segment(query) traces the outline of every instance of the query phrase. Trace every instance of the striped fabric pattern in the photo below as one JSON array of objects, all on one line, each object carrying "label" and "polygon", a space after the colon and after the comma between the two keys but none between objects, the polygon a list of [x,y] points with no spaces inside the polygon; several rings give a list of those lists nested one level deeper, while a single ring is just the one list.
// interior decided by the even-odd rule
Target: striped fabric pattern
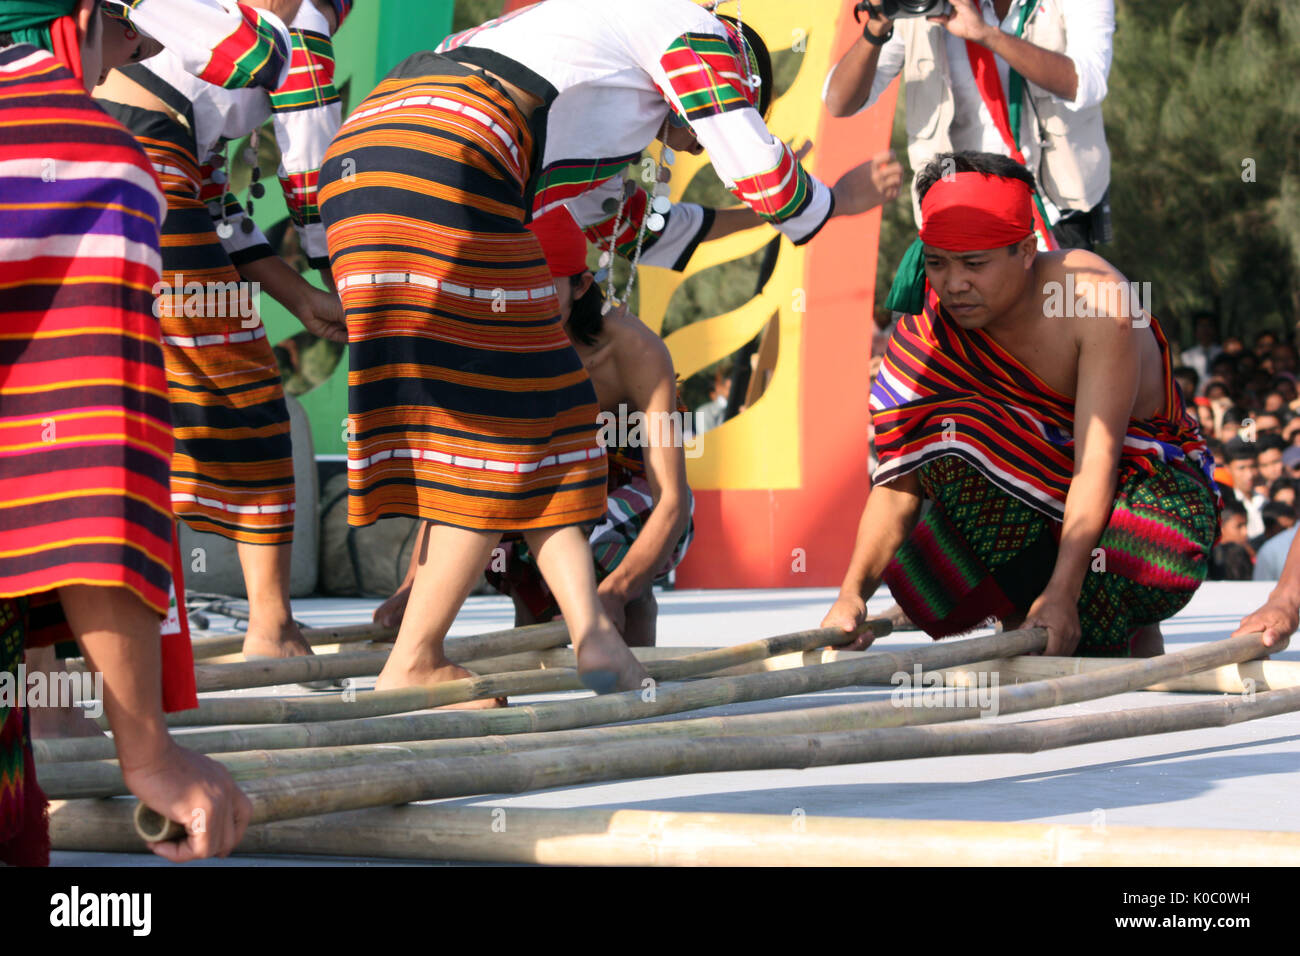
[{"label": "striped fabric pattern", "polygon": [[[1025,614],[1047,585],[1055,566],[1061,525],[1037,509],[995,487],[978,469],[954,455],[929,460],[919,471],[922,488],[933,505],[886,568],[883,578],[895,600],[918,626],[935,638],[964,633],[988,620]],[[1077,607],[1082,634],[1076,653],[1083,656],[1127,656],[1136,629],[1168,618],[1183,608],[1206,577],[1209,553],[1217,533],[1217,506],[1210,485],[1186,461],[1156,463],[1153,471],[1130,470],[1118,488],[1112,512],[1097,544],[1106,557],[1105,569],[1091,569],[1084,580]]]},{"label": "striped fabric pattern", "polygon": [[[300,29],[292,29],[291,33],[294,45],[289,81],[271,96],[272,111],[277,115],[317,109],[340,103],[341,99],[334,85],[335,61],[331,37]],[[320,221],[317,191],[320,172],[318,168],[290,171],[283,169],[280,181],[292,223],[299,229]]]},{"label": "striped fabric pattern", "polygon": [[212,57],[207,66],[196,75],[202,80],[224,88],[236,88],[252,86],[272,87],[284,69],[284,62],[291,57],[291,51],[285,48],[282,35],[255,9],[241,4],[239,8],[243,21],[213,48]]},{"label": "striped fabric pattern", "polygon": [[[879,461],[873,483],[885,483],[937,457],[954,454],[980,469],[999,488],[1061,521],[1073,471],[1073,401],[1053,390],[981,330],[962,330],[943,313],[937,295],[927,285],[926,306],[922,313],[902,318],[890,340],[870,397]],[[1121,457],[1120,478],[1133,468],[1151,473],[1157,462],[1188,461],[1212,483],[1213,460],[1195,422],[1187,412],[1172,375],[1168,345],[1157,320],[1151,324],[1163,356],[1166,387],[1164,414],[1147,421],[1130,421]]]},{"label": "striped fabric pattern", "polygon": [[732,192],[739,199],[755,211],[760,217],[769,222],[780,223],[800,214],[812,200],[813,192],[808,175],[788,146],[784,146],[779,163],[774,168],[758,175],[738,180]]},{"label": "striped fabric pattern", "polygon": [[322,168],[322,212],[350,337],[350,523],[364,526],[386,515],[407,515],[480,531],[512,531],[556,527],[593,520],[603,512],[606,472],[604,450],[597,441],[595,392],[561,325],[554,286],[537,240],[524,228],[525,190],[533,157],[533,134],[509,98],[458,64],[432,54],[417,54],[381,83],[344,124]]},{"label": "striped fabric pattern", "polygon": [[640,157],[640,152],[624,156],[593,160],[576,159],[559,161],[548,165],[539,175],[535,192],[533,211],[534,217],[539,217],[555,206],[562,204],[617,176]]},{"label": "striped fabric pattern", "polygon": [[341,101],[334,84],[335,58],[331,38],[314,32],[295,28],[290,31],[293,43],[292,58],[288,81],[271,95],[272,109],[277,112],[288,112],[312,108]]},{"label": "striped fabric pattern", "polygon": [[173,511],[196,531],[215,533],[242,543],[281,544],[292,541],[295,502],[289,417],[276,360],[262,324],[252,288],[243,283],[214,230],[212,216],[200,196],[199,166],[190,134],[170,116],[107,103],[103,106],[133,132],[165,182],[168,210],[161,237],[162,271],[157,303],[175,443],[171,464],[170,498]]},{"label": "striped fabric pattern", "polygon": [[689,122],[752,106],[755,96],[746,85],[744,67],[736,51],[726,38],[712,34],[686,33],[673,42],[661,58],[661,64]]},{"label": "striped fabric pattern", "polygon": [[224,0],[104,0],[106,9],[113,15],[125,19],[139,31],[158,40],[169,50],[180,56],[190,71],[202,80],[224,88],[262,87],[270,91],[279,86],[291,56],[290,40],[283,27],[274,25],[268,17],[254,7]]},{"label": "striped fabric pattern", "polygon": [[79,82],[49,53],[21,44],[0,52],[0,596],[35,595],[71,583],[126,587],[160,614],[166,612],[171,575],[172,519],[166,482],[172,435],[152,291],[159,274],[158,234],[166,206],[153,171],[137,144],[92,102]]}]

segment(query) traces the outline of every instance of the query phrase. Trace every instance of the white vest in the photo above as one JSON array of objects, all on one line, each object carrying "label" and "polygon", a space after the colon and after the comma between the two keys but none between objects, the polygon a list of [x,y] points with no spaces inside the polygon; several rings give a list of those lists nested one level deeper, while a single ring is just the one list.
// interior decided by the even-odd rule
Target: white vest
[{"label": "white vest", "polygon": [[[1084,211],[1094,208],[1109,186],[1110,161],[1100,105],[1077,111],[1070,110],[1061,99],[1026,79],[1024,84],[1026,104],[1021,113],[1020,144],[1039,142],[1036,176],[1043,193],[1059,208]],[[903,76],[909,161],[917,174],[935,155],[953,150],[949,132],[955,113],[946,47],[947,30],[922,18],[905,18],[894,22],[906,46]],[[1036,3],[1026,23],[1022,38],[1036,46],[1063,54],[1067,46],[1064,21],[1059,5]],[[920,224],[920,208],[913,188],[914,215]],[[1038,15],[1046,6],[1048,14]]]}]

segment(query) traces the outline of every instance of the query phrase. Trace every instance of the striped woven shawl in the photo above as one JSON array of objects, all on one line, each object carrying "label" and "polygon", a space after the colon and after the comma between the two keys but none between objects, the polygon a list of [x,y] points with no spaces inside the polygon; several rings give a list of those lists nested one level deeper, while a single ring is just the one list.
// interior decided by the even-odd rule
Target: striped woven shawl
[{"label": "striped woven shawl", "polygon": [[[900,319],[889,343],[872,390],[871,402],[879,463],[872,482],[885,483],[945,454],[957,455],[979,469],[996,487],[1059,520],[1063,518],[1065,501],[1073,472],[1074,400],[1055,391],[981,330],[962,330],[943,312],[935,292],[928,288],[923,312]],[[1130,421],[1121,456],[1120,480],[1133,468],[1152,471],[1159,462],[1187,461],[1205,474],[1212,486],[1213,461],[1195,421],[1189,416],[1172,375],[1168,345],[1157,321],[1150,324],[1162,352],[1165,381],[1164,414],[1145,421]]]}]

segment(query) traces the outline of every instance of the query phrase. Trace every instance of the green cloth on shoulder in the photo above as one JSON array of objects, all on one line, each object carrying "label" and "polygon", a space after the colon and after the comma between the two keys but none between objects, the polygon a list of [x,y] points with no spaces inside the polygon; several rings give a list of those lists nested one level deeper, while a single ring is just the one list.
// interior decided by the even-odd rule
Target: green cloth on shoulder
[{"label": "green cloth on shoulder", "polygon": [[52,52],[50,26],[54,20],[72,13],[77,5],[77,0],[3,0],[0,4],[0,33],[9,32],[16,43],[31,44]]}]

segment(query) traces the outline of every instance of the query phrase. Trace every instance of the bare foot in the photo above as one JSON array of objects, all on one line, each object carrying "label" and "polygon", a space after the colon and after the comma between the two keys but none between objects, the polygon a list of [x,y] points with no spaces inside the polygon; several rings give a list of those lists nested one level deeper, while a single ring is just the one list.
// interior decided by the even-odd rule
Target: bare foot
[{"label": "bare foot", "polygon": [[1159,656],[1165,653],[1162,633],[1158,624],[1153,624],[1140,628],[1130,642],[1130,652],[1132,657],[1145,658]]},{"label": "bare foot", "polygon": [[297,624],[291,621],[280,627],[266,628],[251,620],[243,644],[242,650],[246,659],[263,658],[284,658],[313,655],[314,651],[303,636]]},{"label": "bare foot", "polygon": [[600,693],[641,690],[647,685],[642,682],[651,680],[650,675],[628,648],[615,629],[605,631],[594,631],[579,643],[576,655],[579,674],[590,687]]},{"label": "bare foot", "polygon": [[103,736],[105,731],[79,706],[67,706],[65,707],[29,707],[27,711],[30,718],[30,727],[33,738],[63,738]]},{"label": "bare foot", "polygon": [[[454,664],[449,663],[439,667],[428,669],[397,669],[391,666],[386,666],[376,680],[375,691],[417,687],[427,687],[448,681],[478,677],[473,672]],[[467,710],[492,709],[507,706],[507,697],[497,697],[488,699],[473,700],[444,706],[436,709],[463,709]]]},{"label": "bare foot", "polygon": [[374,622],[384,627],[395,628],[400,626],[409,598],[412,583],[408,580],[389,598],[382,603],[375,611],[373,617]]}]

